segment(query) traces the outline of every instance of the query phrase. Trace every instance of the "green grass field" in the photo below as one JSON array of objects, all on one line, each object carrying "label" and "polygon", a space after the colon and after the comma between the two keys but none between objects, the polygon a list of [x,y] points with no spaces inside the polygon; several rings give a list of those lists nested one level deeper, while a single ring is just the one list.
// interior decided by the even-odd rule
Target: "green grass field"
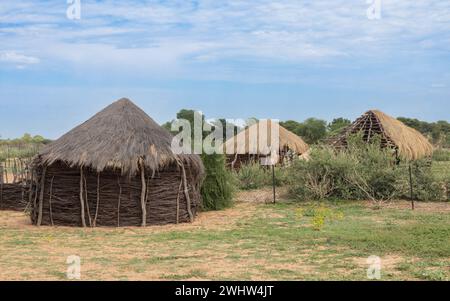
[{"label": "green grass field", "polygon": [[419,203],[416,211],[411,211],[407,202],[394,203],[378,210],[363,202],[322,203],[322,207],[328,214],[339,218],[328,220],[319,228],[320,219],[315,213],[318,205],[293,203],[285,201],[275,205],[251,203],[238,203],[234,208],[219,212],[202,213],[194,224],[164,227],[112,229],[36,228],[30,225],[27,218],[22,213],[0,212],[0,279],[5,280],[55,279],[66,280],[66,258],[70,255],[80,255],[82,264],[81,270],[82,280],[239,280],[367,280],[367,258],[373,254],[382,258],[382,280],[450,280],[450,203]]}]

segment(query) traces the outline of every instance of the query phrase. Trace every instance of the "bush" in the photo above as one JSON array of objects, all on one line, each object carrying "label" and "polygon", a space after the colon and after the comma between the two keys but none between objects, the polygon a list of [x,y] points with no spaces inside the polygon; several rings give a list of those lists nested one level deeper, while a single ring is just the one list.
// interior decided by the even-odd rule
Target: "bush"
[{"label": "bush", "polygon": [[361,143],[361,137],[350,138],[348,148],[339,152],[330,147],[326,146],[312,148],[309,161],[297,160],[290,169],[290,189],[296,198],[303,200],[337,199],[347,199],[354,200],[369,199],[373,201],[383,201],[392,199],[398,196],[398,180],[401,176],[401,170],[394,167],[392,155],[389,150],[380,149],[378,139],[371,144]]},{"label": "bush", "polygon": [[[416,200],[425,201],[439,201],[445,199],[445,179],[440,179],[432,170],[430,163],[425,160],[419,160],[412,163],[413,198]],[[410,192],[409,167],[407,164],[403,165],[404,174],[409,175],[406,177],[402,177],[398,188],[402,197],[406,198],[410,198],[411,194]]]},{"label": "bush", "polygon": [[235,172],[235,174],[239,184],[239,188],[244,190],[248,190],[261,188],[265,186],[265,180],[266,176],[264,171],[259,164],[255,163],[251,163],[244,165],[242,165],[239,171]]},{"label": "bush", "polygon": [[450,150],[448,149],[438,149],[434,151],[433,156],[433,160],[435,161],[439,161],[443,162],[446,161],[450,161]]},{"label": "bush", "polygon": [[[259,189],[268,186],[272,186],[273,182],[272,170],[271,167],[265,167],[255,162],[244,165],[242,165],[239,171],[235,172],[235,176],[238,182],[239,189],[246,190]],[[275,167],[275,184],[277,187],[285,185],[288,179],[287,171],[286,168],[279,167]]]},{"label": "bush", "polygon": [[221,210],[232,206],[233,188],[235,185],[235,181],[231,172],[226,169],[225,164],[225,157],[222,155],[206,155],[202,155],[202,160],[205,167],[206,176],[201,189],[202,199],[202,206],[203,210]]},{"label": "bush", "polygon": [[[338,152],[330,147],[325,146],[312,148],[309,161],[296,161],[290,169],[289,173],[290,183],[290,190],[295,198],[302,200],[338,199],[384,201],[400,198],[410,198],[409,164],[395,165],[391,151],[380,149],[378,140],[370,144],[362,144],[356,139],[349,139],[348,149]],[[430,163],[424,160],[412,163],[414,199],[422,201],[438,201],[447,199],[446,190],[448,179],[441,179],[433,172]]]}]

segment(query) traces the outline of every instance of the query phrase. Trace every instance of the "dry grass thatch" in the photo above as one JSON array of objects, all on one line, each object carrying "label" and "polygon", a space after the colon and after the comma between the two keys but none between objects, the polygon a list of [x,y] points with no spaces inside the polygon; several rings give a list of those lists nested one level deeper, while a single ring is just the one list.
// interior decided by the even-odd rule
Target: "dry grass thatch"
[{"label": "dry grass thatch", "polygon": [[[260,139],[265,139],[267,136],[267,141],[261,141],[266,143],[261,143],[263,145],[271,146],[272,133],[271,126],[271,122],[270,119],[267,123],[267,135],[261,135],[260,130],[259,123],[252,125],[232,138],[225,142],[225,152],[228,154],[261,154],[261,151],[259,147],[260,144]],[[309,149],[309,145],[304,142],[300,137],[279,125],[279,145],[280,151],[284,149],[288,149],[299,155],[306,153]],[[255,135],[256,139],[254,138],[250,139],[250,135]]]},{"label": "dry grass thatch", "polygon": [[400,121],[378,110],[370,110],[359,118],[339,135],[331,140],[331,144],[338,147],[346,146],[348,136],[362,131],[365,140],[370,141],[376,135],[380,135],[382,140],[382,147],[390,147],[396,149],[400,158],[408,160],[415,160],[432,155],[433,151],[433,146],[422,134],[414,129],[407,126]]},{"label": "dry grass thatch", "polygon": [[28,198],[31,208],[31,218],[34,225],[92,226],[142,226],[167,223],[192,222],[201,203],[200,187],[203,179],[204,169],[200,157],[196,155],[175,155],[171,149],[172,135],[156,123],[151,118],[128,99],[121,99],[106,108],[84,123],[69,132],[42,150],[34,160],[31,187]]},{"label": "dry grass thatch", "polygon": [[143,111],[132,103],[129,99],[123,98],[110,105],[82,124],[73,129],[46,147],[40,152],[36,161],[40,165],[51,165],[58,161],[64,162],[73,167],[79,166],[88,167],[100,172],[106,169],[121,170],[122,174],[135,175],[139,169],[139,163],[142,159],[145,167],[154,172],[171,165],[179,158],[189,167],[197,170],[199,174],[203,174],[203,166],[199,157],[195,155],[186,155],[176,156],[171,149],[172,135],[153,120]]}]

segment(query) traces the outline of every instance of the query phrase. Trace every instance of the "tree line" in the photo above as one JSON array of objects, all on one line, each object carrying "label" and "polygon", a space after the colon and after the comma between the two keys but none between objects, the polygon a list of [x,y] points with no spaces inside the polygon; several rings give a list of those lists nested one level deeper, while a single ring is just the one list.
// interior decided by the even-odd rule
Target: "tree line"
[{"label": "tree line", "polygon": [[[280,122],[280,125],[301,137],[309,144],[315,144],[339,133],[346,127],[352,124],[350,120],[342,117],[333,119],[330,123],[321,119],[313,118],[309,118],[302,122],[291,120]],[[450,148],[450,123],[446,121],[428,122],[410,118],[403,117],[399,117],[398,120],[415,129],[427,137],[435,146]],[[47,144],[52,141],[40,135],[32,136],[26,132],[22,137],[14,139],[0,139],[0,145],[16,146],[34,144]],[[193,122],[194,110],[182,109],[176,115],[178,119],[185,119]],[[167,122],[162,125],[167,129],[171,130],[171,122]],[[218,119],[223,124],[225,124],[225,119]]]},{"label": "tree line", "polygon": [[[280,125],[301,137],[309,144],[316,144],[325,140],[328,138],[338,134],[351,124],[351,120],[341,117],[333,119],[331,122],[316,118],[309,118],[302,122],[290,120],[280,122]],[[446,121],[428,122],[410,118],[399,117],[398,120],[415,129],[427,137],[436,146],[448,148],[450,147],[450,123]],[[187,119],[192,121],[194,112],[193,110],[184,109],[177,112],[177,118]],[[162,126],[169,130],[171,127],[171,122],[167,122]],[[225,123],[225,119],[219,119],[220,122]]]}]

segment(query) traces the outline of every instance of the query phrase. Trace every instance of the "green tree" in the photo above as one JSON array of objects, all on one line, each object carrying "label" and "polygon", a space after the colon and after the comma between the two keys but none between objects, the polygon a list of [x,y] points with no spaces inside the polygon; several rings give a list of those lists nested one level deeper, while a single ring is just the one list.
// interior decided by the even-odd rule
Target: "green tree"
[{"label": "green tree", "polygon": [[306,142],[310,144],[314,144],[326,137],[327,133],[327,123],[326,121],[314,118],[309,118],[302,123],[296,122],[298,121],[289,120],[285,122],[280,122],[280,125],[299,136],[303,138]]},{"label": "green tree", "polygon": [[[227,170],[225,164],[225,156],[220,154],[214,154],[210,155],[202,154],[201,156],[205,169],[206,176],[203,184],[201,188],[202,198],[202,206],[204,210],[220,210],[228,207],[232,205],[233,177],[230,171]],[[191,125],[191,133],[193,139],[194,137],[194,126],[195,114],[199,114],[197,111],[184,109],[177,113],[177,119],[181,119],[188,120]],[[210,133],[202,130],[202,139]],[[203,114],[202,119],[202,126],[206,119]],[[218,122],[224,124],[225,120],[221,118]],[[170,128],[170,123],[166,123],[165,126]]]},{"label": "green tree", "polygon": [[342,118],[337,118],[333,119],[333,121],[328,124],[327,129],[329,133],[329,135],[333,135],[338,133],[351,124],[351,121],[347,119],[340,117]]},{"label": "green tree", "polygon": [[209,155],[203,154],[201,157],[205,168],[206,176],[201,189],[202,199],[202,206],[204,210],[221,210],[232,206],[233,182],[233,177],[230,171],[225,168],[225,156],[221,155]]},{"label": "green tree", "polygon": [[314,118],[309,118],[304,122],[302,123],[298,129],[298,133],[306,142],[310,144],[314,144],[326,137],[327,133],[327,123],[326,121]]},{"label": "green tree", "polygon": [[21,137],[22,142],[27,143],[31,143],[33,142],[33,138],[32,137],[29,133],[25,133],[22,138]]}]

